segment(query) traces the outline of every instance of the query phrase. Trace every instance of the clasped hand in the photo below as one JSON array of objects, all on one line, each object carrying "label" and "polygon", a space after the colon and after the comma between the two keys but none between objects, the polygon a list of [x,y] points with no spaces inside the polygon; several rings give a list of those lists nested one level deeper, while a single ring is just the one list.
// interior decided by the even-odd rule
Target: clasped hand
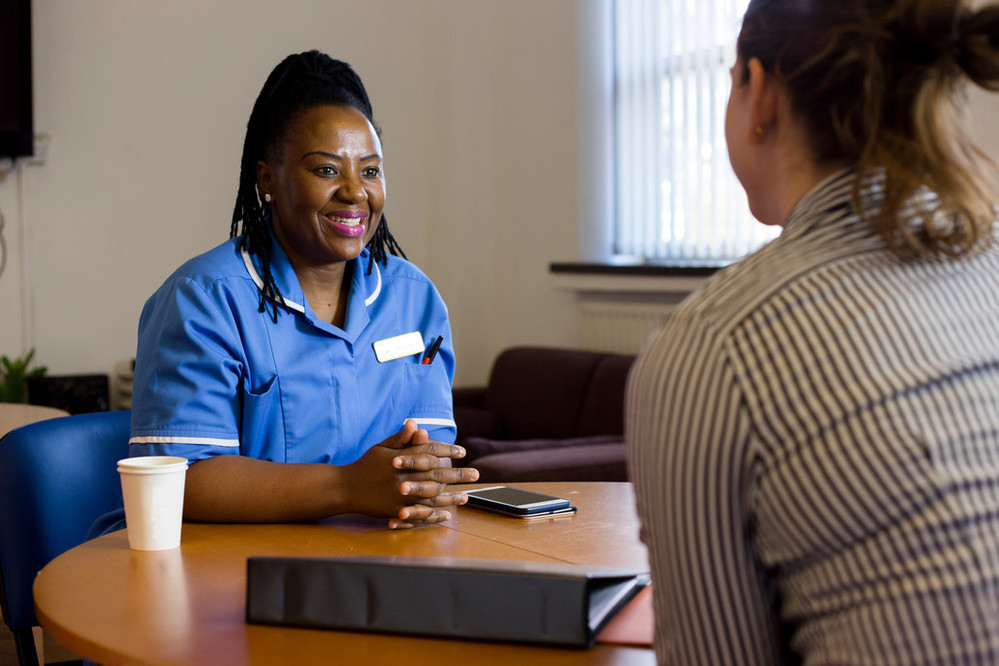
[{"label": "clasped hand", "polygon": [[365,457],[389,458],[393,474],[396,503],[394,515],[389,521],[389,529],[402,529],[424,524],[438,523],[451,518],[451,514],[443,508],[464,504],[468,500],[464,492],[446,492],[447,484],[475,482],[479,476],[478,471],[469,467],[451,467],[451,461],[464,457],[465,452],[462,447],[430,440],[427,430],[419,429],[414,421],[408,419],[403,428],[397,433],[369,451]]}]

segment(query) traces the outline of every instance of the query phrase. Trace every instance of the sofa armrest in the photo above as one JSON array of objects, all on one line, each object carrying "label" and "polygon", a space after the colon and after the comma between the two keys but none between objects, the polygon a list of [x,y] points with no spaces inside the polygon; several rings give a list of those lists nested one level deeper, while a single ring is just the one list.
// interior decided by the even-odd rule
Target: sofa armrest
[{"label": "sofa armrest", "polygon": [[453,402],[454,408],[463,407],[484,408],[486,392],[486,387],[463,387],[452,389]]},{"label": "sofa armrest", "polygon": [[[494,439],[481,436],[470,436],[461,438],[459,442],[466,450],[465,464],[472,464],[477,459],[492,455],[551,449],[568,449],[591,445],[614,443],[621,443],[624,435],[608,435],[606,436],[597,436],[566,438],[556,438],[513,440]],[[569,456],[573,455],[574,451],[566,451],[564,455]]]},{"label": "sofa armrest", "polygon": [[626,447],[623,441],[614,443],[585,444],[568,449],[562,448],[551,448],[517,452],[499,453],[483,457],[473,465],[480,471],[479,483],[509,483],[543,481],[628,481]]},{"label": "sofa armrest", "polygon": [[482,408],[455,406],[454,411],[454,416],[457,428],[457,444],[464,446],[463,441],[469,437],[502,437],[504,433],[503,420],[497,415]]}]

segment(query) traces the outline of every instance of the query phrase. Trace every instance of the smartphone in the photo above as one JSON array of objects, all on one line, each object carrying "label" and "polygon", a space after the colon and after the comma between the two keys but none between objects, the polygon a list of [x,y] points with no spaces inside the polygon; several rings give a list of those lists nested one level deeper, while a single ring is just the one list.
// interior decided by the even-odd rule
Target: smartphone
[{"label": "smartphone", "polygon": [[493,486],[484,488],[463,491],[468,497],[468,506],[489,510],[520,517],[574,510],[569,500],[562,498],[508,486]]}]

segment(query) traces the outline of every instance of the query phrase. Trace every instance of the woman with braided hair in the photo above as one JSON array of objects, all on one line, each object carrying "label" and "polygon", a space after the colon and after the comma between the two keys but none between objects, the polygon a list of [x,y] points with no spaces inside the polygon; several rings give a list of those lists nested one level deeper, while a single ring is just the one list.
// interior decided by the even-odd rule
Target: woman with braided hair
[{"label": "woman with braided hair", "polygon": [[349,512],[388,518],[391,529],[448,520],[447,508],[465,502],[465,494],[446,491],[446,484],[476,480],[475,469],[451,467],[451,460],[465,455],[455,439],[451,397],[454,361],[447,309],[431,281],[402,255],[385,222],[385,175],[381,143],[363,83],[347,64],[313,51],[289,56],[273,70],[256,100],[247,126],[230,241],[181,266],[148,301],[141,316],[132,400],[131,455],[178,455],[190,460],[184,509],[186,519],[233,522],[301,521]]},{"label": "woman with braided hair", "polygon": [[779,238],[713,277],[649,339],[628,380],[626,419],[629,465],[652,571],[657,657],[661,664],[999,664],[999,258],[993,172],[956,123],[966,81],[999,91],[999,5],[972,8],[961,0],[750,0],[738,40],[725,128],[731,164],[759,221],[783,227]]}]

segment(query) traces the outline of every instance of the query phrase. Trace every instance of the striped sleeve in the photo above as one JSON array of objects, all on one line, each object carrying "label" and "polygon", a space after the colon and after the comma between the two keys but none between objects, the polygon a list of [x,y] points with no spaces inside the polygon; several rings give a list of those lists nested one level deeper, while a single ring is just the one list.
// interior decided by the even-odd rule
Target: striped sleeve
[{"label": "striped sleeve", "polygon": [[759,455],[752,444],[750,422],[730,365],[720,352],[718,338],[704,324],[679,316],[651,339],[630,376],[626,402],[626,429],[630,470],[652,569],[655,612],[657,619],[656,653],[660,664],[706,665],[777,664],[776,621],[772,615],[768,583],[760,577],[747,534],[751,528],[746,518],[754,487],[754,459]]}]

